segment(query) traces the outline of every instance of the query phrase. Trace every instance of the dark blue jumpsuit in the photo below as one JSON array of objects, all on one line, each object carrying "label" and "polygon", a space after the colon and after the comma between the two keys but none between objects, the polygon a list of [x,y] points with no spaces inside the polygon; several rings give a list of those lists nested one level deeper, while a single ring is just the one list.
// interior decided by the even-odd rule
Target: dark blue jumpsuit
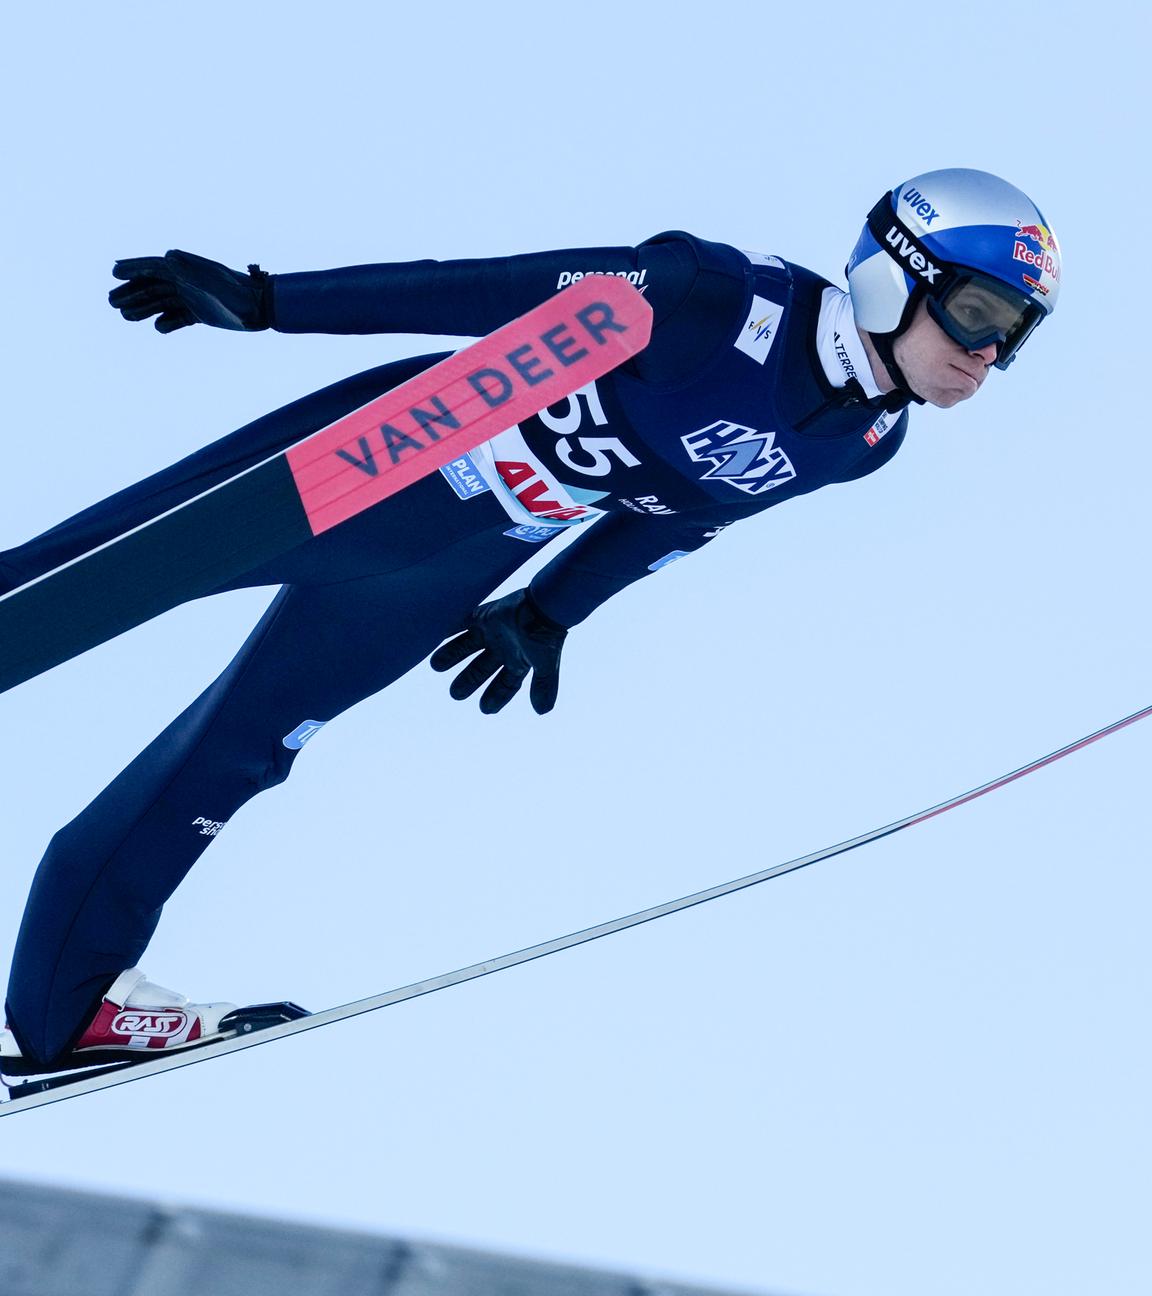
[{"label": "dark blue jumpsuit", "polygon": [[[570,627],[628,584],[699,548],[728,525],[793,496],[872,473],[896,452],[907,426],[898,400],[867,399],[855,379],[834,387],[816,358],[816,323],[827,282],[797,266],[673,232],[632,247],[569,250],[490,260],[369,266],[273,277],[273,327],[284,332],[485,334],[588,272],[626,275],[646,293],[655,313],[650,347],[627,365],[405,491],[226,587],[281,585],[273,602],[225,672],[51,842],[35,877],[16,947],[7,999],[8,1020],[26,1056],[50,1063],[67,1052],[115,976],[140,960],[170,895],[234,812],[257,792],[282,782],[314,729],[397,679],[465,624],[475,607],[539,548],[574,524],[582,533],[532,580],[532,594],[545,614]],[[440,358],[426,356],[369,370],[276,411],[0,558],[0,590],[21,584],[333,421]]]}]

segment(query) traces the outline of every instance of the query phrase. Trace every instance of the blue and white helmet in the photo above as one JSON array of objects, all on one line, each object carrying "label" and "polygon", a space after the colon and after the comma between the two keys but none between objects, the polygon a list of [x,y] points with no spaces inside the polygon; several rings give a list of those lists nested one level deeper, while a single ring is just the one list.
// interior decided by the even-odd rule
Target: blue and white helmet
[{"label": "blue and white helmet", "polygon": [[873,207],[846,268],[856,322],[864,331],[891,341],[908,327],[917,303],[926,298],[930,315],[962,346],[976,348],[997,342],[997,367],[1006,369],[1031,331],[1054,310],[1061,280],[1061,256],[1057,238],[1041,212],[1023,192],[994,175],[976,170],[955,168],[924,173],[893,188]]}]

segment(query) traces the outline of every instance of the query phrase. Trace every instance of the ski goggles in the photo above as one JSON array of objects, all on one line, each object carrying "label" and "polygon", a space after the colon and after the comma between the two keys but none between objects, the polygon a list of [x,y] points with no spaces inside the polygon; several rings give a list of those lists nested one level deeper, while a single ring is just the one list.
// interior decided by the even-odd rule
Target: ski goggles
[{"label": "ski goggles", "polygon": [[951,277],[943,290],[927,297],[927,312],[950,338],[969,351],[977,351],[994,343],[997,348],[995,366],[1003,370],[1009,366],[1020,348],[1044,317],[1044,309],[1028,297],[998,280],[979,273],[960,270]]}]

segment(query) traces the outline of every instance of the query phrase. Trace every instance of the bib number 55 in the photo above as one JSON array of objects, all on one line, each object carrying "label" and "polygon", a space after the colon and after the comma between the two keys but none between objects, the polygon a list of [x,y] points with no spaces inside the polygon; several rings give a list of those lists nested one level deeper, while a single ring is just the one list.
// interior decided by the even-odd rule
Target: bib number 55
[{"label": "bib number 55", "polygon": [[593,425],[605,426],[608,420],[593,382],[565,398],[559,414],[553,413],[555,406],[540,411],[536,417],[559,437],[556,446],[557,457],[571,469],[585,475],[606,477],[617,465],[613,458],[626,467],[639,466],[640,460],[616,437],[575,435],[585,420],[586,414],[590,415]]}]

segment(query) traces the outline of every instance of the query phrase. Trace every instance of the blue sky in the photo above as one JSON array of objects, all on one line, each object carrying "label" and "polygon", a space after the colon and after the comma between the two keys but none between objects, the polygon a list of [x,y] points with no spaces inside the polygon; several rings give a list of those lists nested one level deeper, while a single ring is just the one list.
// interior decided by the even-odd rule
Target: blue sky
[{"label": "blue sky", "polygon": [[[1148,704],[1148,620],[1144,319],[1148,15],[1129,5],[942,12],[732,4],[660,20],[600,3],[530,14],[514,6],[407,14],[336,0],[326,5],[44,7],[8,18],[5,55],[7,429],[0,546],[5,548],[276,405],[359,368],[436,346],[425,339],[292,337],[131,328],[104,304],[113,260],[177,247],[274,271],[640,240],[667,227],[783,255],[838,280],[865,213],[885,187],[933,166],[976,166],[1008,177],[1034,196],[1062,240],[1066,270],[1059,312],[975,401],[949,412],[917,411],[904,449],[882,474],[774,509],[609,604],[569,639],[558,710],[542,720],[521,705],[494,719],[448,701],[443,679],[424,669],[325,729],[281,787],[237,816],[171,904],[144,967],[197,997],[330,1005],[498,954],[789,858],[940,801]],[[1148,1291],[1149,1045],[1147,771],[1152,725],[1137,726],[976,804],[844,858],[569,954],[283,1044],[4,1123],[1,1172],[807,1296]],[[224,665],[267,599],[247,591],[179,610],[3,697],[6,878],[0,949],[9,950],[32,871],[47,841]]]}]

